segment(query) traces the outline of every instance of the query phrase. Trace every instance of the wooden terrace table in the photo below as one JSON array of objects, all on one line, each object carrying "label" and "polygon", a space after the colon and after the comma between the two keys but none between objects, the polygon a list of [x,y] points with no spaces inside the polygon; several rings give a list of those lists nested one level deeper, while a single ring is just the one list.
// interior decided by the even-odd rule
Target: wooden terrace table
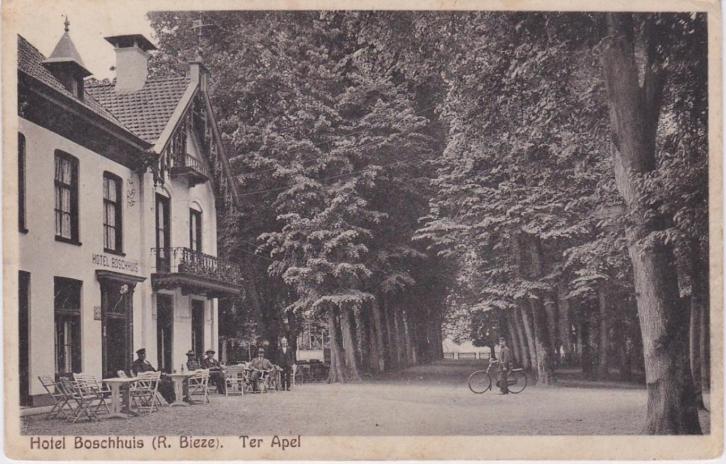
[{"label": "wooden terrace table", "polygon": [[122,412],[122,407],[120,399],[120,390],[123,385],[129,386],[138,380],[137,378],[114,377],[114,378],[103,379],[103,382],[109,385],[111,389],[111,398],[112,402],[111,407],[111,411],[108,417],[111,418],[127,418],[134,413],[130,409],[130,389],[126,388],[124,395],[124,408],[126,412]]},{"label": "wooden terrace table", "polygon": [[186,372],[166,374],[171,377],[174,384],[175,401],[168,406],[189,406],[183,399],[183,389],[184,383],[187,379],[195,374],[195,371],[186,371]]}]

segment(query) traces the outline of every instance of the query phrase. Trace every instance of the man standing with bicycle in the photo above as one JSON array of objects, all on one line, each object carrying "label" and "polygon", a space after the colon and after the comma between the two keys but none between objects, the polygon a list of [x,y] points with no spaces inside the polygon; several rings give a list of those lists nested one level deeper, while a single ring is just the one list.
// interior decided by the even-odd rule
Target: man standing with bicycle
[{"label": "man standing with bicycle", "polygon": [[509,394],[508,385],[508,375],[512,368],[512,357],[510,349],[506,346],[506,341],[504,337],[500,337],[499,342],[500,347],[498,371],[498,377],[497,384],[500,388],[501,394]]}]

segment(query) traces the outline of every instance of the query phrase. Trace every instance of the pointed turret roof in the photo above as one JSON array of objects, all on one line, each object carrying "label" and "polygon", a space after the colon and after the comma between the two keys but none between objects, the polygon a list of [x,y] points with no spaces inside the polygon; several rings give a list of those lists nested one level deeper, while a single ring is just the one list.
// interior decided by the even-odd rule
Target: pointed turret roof
[{"label": "pointed turret roof", "polygon": [[67,16],[64,23],[65,29],[64,33],[51,54],[43,63],[49,65],[58,63],[59,64],[68,64],[72,66],[76,72],[84,77],[88,76],[92,74],[85,66],[69,34],[69,22]]}]

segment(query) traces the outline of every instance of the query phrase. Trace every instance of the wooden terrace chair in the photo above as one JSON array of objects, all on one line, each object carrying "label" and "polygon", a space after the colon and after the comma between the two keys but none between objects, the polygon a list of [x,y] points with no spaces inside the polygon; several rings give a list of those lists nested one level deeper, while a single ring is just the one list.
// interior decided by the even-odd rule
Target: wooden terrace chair
[{"label": "wooden terrace chair", "polygon": [[225,392],[225,396],[234,395],[244,395],[247,381],[245,373],[245,365],[233,365],[227,367],[225,373],[225,381],[226,387]]},{"label": "wooden terrace chair", "polygon": [[149,414],[158,410],[160,404],[157,398],[158,386],[160,379],[160,372],[144,372],[137,375],[138,380],[134,384],[131,390],[131,397],[139,413],[145,413]]},{"label": "wooden terrace chair", "polygon": [[63,389],[69,394],[71,401],[75,403],[74,414],[67,419],[74,423],[83,417],[85,417],[92,421],[98,420],[98,416],[97,411],[101,404],[96,402],[98,399],[98,394],[90,389],[82,382],[65,378],[63,378],[59,381]]},{"label": "wooden terrace chair", "polygon": [[46,414],[46,419],[57,418],[66,418],[68,413],[74,414],[70,396],[61,385],[60,382],[55,382],[53,378],[49,376],[38,376],[39,381],[52,400],[53,404],[52,409]]},{"label": "wooden terrace chair", "polygon": [[188,391],[189,397],[193,399],[194,396],[202,396],[202,402],[209,403],[208,383],[209,379],[209,369],[200,369],[195,371],[193,375],[188,378]]},{"label": "wooden terrace chair", "polygon": [[73,376],[74,380],[78,382],[85,391],[87,393],[92,393],[97,395],[97,402],[98,400],[97,410],[103,406],[109,414],[110,410],[108,406],[107,399],[110,399],[111,393],[110,387],[102,383],[99,378],[93,375],[81,373],[74,373]]},{"label": "wooden terrace chair", "polygon": [[279,391],[281,388],[281,373],[282,369],[278,365],[274,365],[270,372],[268,377],[267,388],[268,391]]}]

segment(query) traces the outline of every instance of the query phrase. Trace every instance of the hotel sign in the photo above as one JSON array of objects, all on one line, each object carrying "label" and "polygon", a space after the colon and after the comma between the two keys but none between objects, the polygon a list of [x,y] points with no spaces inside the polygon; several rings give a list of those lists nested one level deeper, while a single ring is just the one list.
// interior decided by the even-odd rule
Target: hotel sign
[{"label": "hotel sign", "polygon": [[94,254],[92,256],[92,264],[120,271],[126,272],[139,273],[139,262],[127,260],[120,257],[103,254]]}]

